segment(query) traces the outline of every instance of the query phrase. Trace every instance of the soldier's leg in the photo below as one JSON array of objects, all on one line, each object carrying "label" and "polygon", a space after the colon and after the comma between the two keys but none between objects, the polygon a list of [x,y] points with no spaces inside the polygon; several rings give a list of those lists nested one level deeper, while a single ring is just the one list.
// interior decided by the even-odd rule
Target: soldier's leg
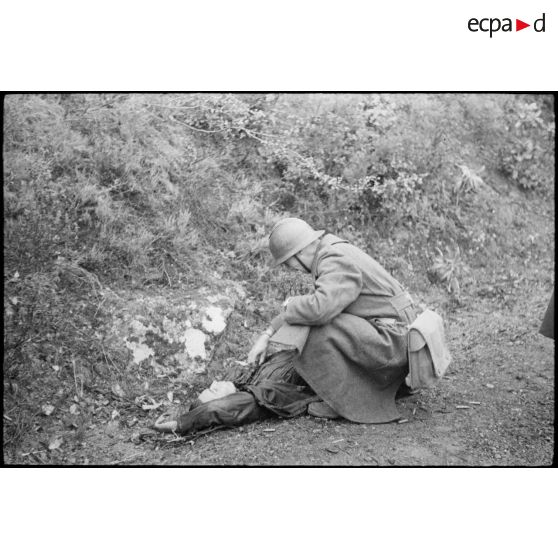
[{"label": "soldier's leg", "polygon": [[239,426],[269,417],[271,414],[268,410],[258,405],[254,397],[251,393],[243,392],[236,392],[225,397],[213,400],[198,406],[189,412],[178,417],[175,431],[181,434],[185,434],[221,425],[228,426]]}]

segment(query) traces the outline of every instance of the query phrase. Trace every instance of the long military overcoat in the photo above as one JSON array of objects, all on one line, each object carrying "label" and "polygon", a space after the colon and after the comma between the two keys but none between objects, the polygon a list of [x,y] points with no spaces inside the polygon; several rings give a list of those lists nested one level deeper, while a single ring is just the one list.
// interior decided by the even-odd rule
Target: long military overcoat
[{"label": "long military overcoat", "polygon": [[301,353],[295,361],[296,370],[318,395],[342,416],[352,421],[366,423],[381,423],[399,419],[394,400],[395,394],[408,372],[407,341],[407,327],[417,315],[417,309],[410,297],[396,280],[375,260],[357,247],[331,234],[327,234],[320,240],[311,268],[314,284],[314,293],[293,297],[288,304],[284,313],[272,320],[272,328],[277,329],[284,323],[311,326],[307,340]]}]

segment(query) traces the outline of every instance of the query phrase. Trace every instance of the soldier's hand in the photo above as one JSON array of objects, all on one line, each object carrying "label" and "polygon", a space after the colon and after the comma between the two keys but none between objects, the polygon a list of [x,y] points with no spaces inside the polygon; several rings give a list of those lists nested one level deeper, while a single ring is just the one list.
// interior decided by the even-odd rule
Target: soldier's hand
[{"label": "soldier's hand", "polygon": [[293,298],[294,297],[287,297],[283,303],[282,304],[282,310],[285,311],[287,307],[287,306]]},{"label": "soldier's hand", "polygon": [[262,364],[265,359],[267,351],[269,340],[269,336],[266,334],[261,334],[258,338],[252,347],[248,355],[247,360],[248,364]]}]

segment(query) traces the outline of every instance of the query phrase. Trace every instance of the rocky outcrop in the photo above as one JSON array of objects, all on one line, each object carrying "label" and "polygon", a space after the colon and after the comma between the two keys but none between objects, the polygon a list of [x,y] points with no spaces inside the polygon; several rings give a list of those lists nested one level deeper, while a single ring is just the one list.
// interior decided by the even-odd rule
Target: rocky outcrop
[{"label": "rocky outcrop", "polygon": [[105,331],[97,333],[103,337],[103,343],[113,350],[128,352],[128,371],[138,370],[148,368],[157,375],[176,377],[186,381],[194,375],[204,373],[213,351],[217,340],[227,327],[227,321],[234,309],[236,302],[247,297],[244,290],[238,283],[229,283],[220,287],[220,292],[215,292],[205,287],[193,292],[176,291],[176,298],[169,298],[168,292],[165,296],[144,292],[126,293],[126,299],[119,297],[113,297],[115,302],[112,322],[107,325]]}]

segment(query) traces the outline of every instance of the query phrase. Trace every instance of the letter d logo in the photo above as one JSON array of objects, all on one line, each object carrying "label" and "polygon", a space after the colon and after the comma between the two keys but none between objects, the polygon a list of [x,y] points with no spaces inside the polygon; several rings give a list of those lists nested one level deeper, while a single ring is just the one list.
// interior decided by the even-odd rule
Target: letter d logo
[{"label": "letter d logo", "polygon": [[[545,13],[543,13],[541,18],[538,19],[534,21],[533,27],[536,32],[545,32]],[[540,29],[539,26],[539,22],[540,24]]]}]

